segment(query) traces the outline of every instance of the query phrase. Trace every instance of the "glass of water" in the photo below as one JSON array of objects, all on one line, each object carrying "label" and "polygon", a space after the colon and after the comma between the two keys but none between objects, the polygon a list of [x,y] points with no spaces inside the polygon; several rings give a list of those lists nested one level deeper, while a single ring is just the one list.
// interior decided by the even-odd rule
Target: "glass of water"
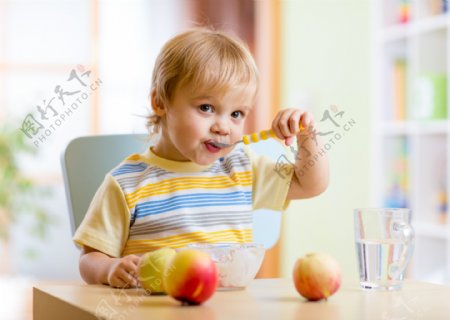
[{"label": "glass of water", "polygon": [[414,233],[411,223],[411,213],[410,209],[402,208],[395,209],[383,208],[375,208],[371,209],[354,209],[355,239],[357,257],[359,266],[360,282],[362,288],[373,290],[397,290],[401,288],[403,277],[414,248]]}]

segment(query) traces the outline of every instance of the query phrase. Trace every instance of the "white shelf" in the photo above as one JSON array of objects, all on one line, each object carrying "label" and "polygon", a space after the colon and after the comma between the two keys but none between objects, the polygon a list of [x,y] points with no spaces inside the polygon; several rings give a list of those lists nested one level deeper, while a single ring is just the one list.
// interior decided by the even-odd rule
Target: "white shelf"
[{"label": "white shelf", "polygon": [[448,14],[444,14],[442,15],[434,16],[421,19],[416,21],[412,21],[408,23],[395,25],[383,28],[380,33],[381,37],[381,41],[385,42],[389,42],[401,40],[428,32],[436,31],[448,28],[449,24]]},{"label": "white shelf", "polygon": [[378,130],[377,134],[389,136],[408,135],[431,134],[446,134],[450,132],[450,121],[446,120],[441,120],[427,121],[408,121],[386,122],[381,125]]},{"label": "white shelf", "polygon": [[[448,203],[450,196],[450,13],[425,17],[429,3],[423,0],[409,0],[412,21],[404,24],[385,26],[391,21],[397,20],[398,0],[374,1],[373,60],[374,107],[372,115],[372,155],[372,205],[380,207],[384,204],[387,191],[397,186],[399,199],[406,194],[408,198],[408,205],[414,214],[413,223],[416,235],[416,244],[411,271],[412,278],[441,283],[450,282],[450,224],[442,225],[437,222],[438,205],[442,205],[444,192]],[[388,120],[399,116],[401,110],[408,115],[418,114],[427,108],[420,108],[423,97],[427,98],[428,106],[433,106],[429,96],[441,91],[437,80],[429,80],[427,89],[417,86],[417,80],[427,74],[447,74],[447,101],[446,110],[447,118],[438,120],[406,120],[402,121]],[[398,59],[405,60],[405,68],[399,68]],[[441,109],[435,109],[433,114],[444,114]]]},{"label": "white shelf", "polygon": [[417,221],[419,222],[414,223],[414,228],[415,232],[418,237],[422,236],[432,238],[436,238],[445,240],[449,240],[450,238],[450,229],[448,225],[442,225],[435,223],[423,222]]}]

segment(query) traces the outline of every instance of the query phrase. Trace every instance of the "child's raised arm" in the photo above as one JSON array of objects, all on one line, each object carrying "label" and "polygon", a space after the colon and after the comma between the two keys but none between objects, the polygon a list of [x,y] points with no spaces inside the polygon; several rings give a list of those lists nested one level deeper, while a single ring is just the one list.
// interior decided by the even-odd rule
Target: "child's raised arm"
[{"label": "child's raised arm", "polygon": [[79,263],[80,273],[84,281],[89,284],[106,284],[115,287],[126,288],[138,286],[138,268],[140,257],[136,255],[128,255],[121,258],[116,258],[112,257],[92,248],[84,246],[82,250]]},{"label": "child's raised arm", "polygon": [[[297,109],[290,108],[280,111],[276,116],[272,123],[272,129],[276,134],[278,138],[285,140],[286,145],[290,145],[297,136],[297,146],[298,150],[296,155],[295,168],[287,198],[289,199],[300,199],[313,197],[325,191],[328,185],[329,175],[328,160],[326,154],[322,149],[320,142],[316,137],[312,137],[314,125],[314,121],[313,117],[310,113]],[[300,131],[300,125],[304,128]]]}]

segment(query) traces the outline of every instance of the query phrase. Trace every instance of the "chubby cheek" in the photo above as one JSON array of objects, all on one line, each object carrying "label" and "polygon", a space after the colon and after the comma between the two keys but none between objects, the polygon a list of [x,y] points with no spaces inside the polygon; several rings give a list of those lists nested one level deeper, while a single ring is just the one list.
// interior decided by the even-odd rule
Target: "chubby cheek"
[{"label": "chubby cheek", "polygon": [[178,117],[172,115],[167,121],[167,128],[170,133],[171,141],[182,141],[185,143],[189,141],[195,140],[196,133],[198,130],[199,124],[194,122],[186,116],[182,116]]},{"label": "chubby cheek", "polygon": [[184,131],[185,132],[180,132],[180,135],[182,135],[182,139],[187,143],[187,145],[194,147],[202,143],[202,142],[207,136],[207,129],[202,127],[200,124],[196,124],[191,126]]},{"label": "chubby cheek", "polygon": [[190,126],[182,125],[181,124],[172,128],[171,129],[171,139],[174,143],[177,149],[181,151],[184,155],[189,155],[200,147],[206,135],[204,130],[198,125],[194,124]]},{"label": "chubby cheek", "polygon": [[233,131],[230,138],[230,143],[233,143],[237,141],[242,140],[243,135],[243,127],[239,127],[239,128]]}]

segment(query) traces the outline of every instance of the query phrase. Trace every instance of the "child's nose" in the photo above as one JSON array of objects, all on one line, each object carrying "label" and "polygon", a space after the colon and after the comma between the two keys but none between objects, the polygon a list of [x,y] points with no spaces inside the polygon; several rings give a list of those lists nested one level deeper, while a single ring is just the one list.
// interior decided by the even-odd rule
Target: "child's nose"
[{"label": "child's nose", "polygon": [[230,130],[229,127],[225,122],[226,121],[216,121],[212,127],[211,130],[213,133],[220,135],[228,135]]}]

